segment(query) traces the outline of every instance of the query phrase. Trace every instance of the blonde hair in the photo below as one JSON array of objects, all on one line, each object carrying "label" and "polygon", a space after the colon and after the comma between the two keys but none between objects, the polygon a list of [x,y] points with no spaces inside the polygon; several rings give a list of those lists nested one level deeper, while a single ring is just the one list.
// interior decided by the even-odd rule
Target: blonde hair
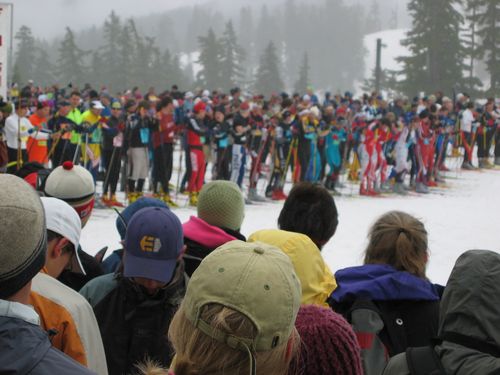
[{"label": "blonde hair", "polygon": [[392,266],[398,270],[405,271],[422,278],[425,278],[425,271],[428,255],[428,251],[427,232],[422,222],[416,218],[406,213],[399,211],[390,211],[383,215],[373,224],[368,235],[369,243],[365,252],[364,264],[387,264]]},{"label": "blonde hair", "polygon": [[162,367],[159,363],[150,359],[146,359],[143,363],[140,363],[135,366],[137,370],[137,373],[141,375],[168,375],[168,371],[167,369]]},{"label": "blonde hair", "polygon": [[[187,318],[182,304],[170,324],[168,335],[176,353],[174,369],[175,375],[223,374],[231,375],[248,374],[250,365],[248,353],[230,348],[230,347],[211,338],[195,327]],[[222,331],[246,338],[254,338],[257,332],[254,324],[244,315],[236,311],[218,304],[205,305],[200,317],[210,325]],[[298,333],[294,327],[289,342],[268,351],[255,353],[257,374],[265,374],[282,375],[287,374],[290,363],[298,351],[300,340]]]}]

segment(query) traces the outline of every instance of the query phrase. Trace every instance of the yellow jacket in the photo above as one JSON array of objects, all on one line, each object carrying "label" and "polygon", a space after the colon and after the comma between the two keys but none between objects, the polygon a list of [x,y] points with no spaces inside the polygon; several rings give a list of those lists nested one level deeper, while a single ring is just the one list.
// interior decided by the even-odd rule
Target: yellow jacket
[{"label": "yellow jacket", "polygon": [[254,233],[249,237],[248,242],[254,242],[258,241],[278,247],[290,257],[302,285],[302,304],[312,304],[324,306],[328,306],[326,302],[337,286],[334,276],[325,262],[320,251],[307,235],[275,229],[269,230],[261,230]]},{"label": "yellow jacket", "polygon": [[32,279],[32,288],[30,296],[30,304],[34,307],[40,318],[41,327],[46,330],[55,329],[54,334],[51,339],[52,345],[86,367],[100,375],[108,375],[104,349],[97,321],[92,308],[83,296],[63,284],[56,279],[46,274],[41,271]]}]

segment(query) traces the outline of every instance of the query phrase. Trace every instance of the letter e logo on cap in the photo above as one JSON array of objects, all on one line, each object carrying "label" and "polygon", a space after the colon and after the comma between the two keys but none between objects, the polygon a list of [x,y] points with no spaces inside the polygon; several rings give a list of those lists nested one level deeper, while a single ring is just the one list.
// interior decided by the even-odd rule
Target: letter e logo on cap
[{"label": "letter e logo on cap", "polygon": [[159,251],[161,247],[161,242],[159,238],[157,238],[150,236],[145,236],[141,239],[140,244],[141,250],[145,252],[155,252],[155,253],[159,252]]}]

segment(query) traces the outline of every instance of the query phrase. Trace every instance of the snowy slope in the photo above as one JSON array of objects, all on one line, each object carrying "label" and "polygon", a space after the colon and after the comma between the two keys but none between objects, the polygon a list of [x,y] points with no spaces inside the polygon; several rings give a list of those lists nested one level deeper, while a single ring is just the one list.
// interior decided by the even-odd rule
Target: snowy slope
[{"label": "snowy slope", "polygon": [[[410,51],[405,47],[401,46],[401,40],[405,39],[408,29],[396,29],[392,30],[386,30],[366,35],[363,41],[363,45],[366,52],[365,57],[365,70],[363,79],[371,78],[376,65],[376,44],[378,38],[382,39],[383,48],[381,54],[381,65],[382,69],[392,70],[397,71],[402,69],[402,65],[396,61],[396,58],[402,56],[408,56]],[[357,95],[361,95],[364,92],[361,88],[362,82],[355,84]]]},{"label": "snowy slope", "polygon": [[[415,215],[423,220],[429,233],[429,247],[431,253],[428,274],[433,281],[445,283],[457,257],[465,250],[476,248],[500,250],[500,198],[498,191],[500,184],[500,170],[480,172],[448,172],[448,188],[427,196],[370,198],[358,197],[354,190],[344,189],[346,196],[335,197],[340,215],[340,223],[336,234],[323,250],[323,254],[333,271],[343,267],[361,264],[368,229],[377,217],[388,210],[402,210]],[[94,253],[105,245],[116,250],[119,239],[115,227],[116,214],[110,210],[95,210],[91,219],[82,234],[82,246],[87,252]],[[282,203],[269,202],[261,205],[246,206],[246,215],[242,230],[246,236],[262,228],[275,228]],[[189,208],[181,208],[174,210],[183,222],[191,215],[196,215],[196,210]],[[456,162],[451,160],[452,167]]]}]

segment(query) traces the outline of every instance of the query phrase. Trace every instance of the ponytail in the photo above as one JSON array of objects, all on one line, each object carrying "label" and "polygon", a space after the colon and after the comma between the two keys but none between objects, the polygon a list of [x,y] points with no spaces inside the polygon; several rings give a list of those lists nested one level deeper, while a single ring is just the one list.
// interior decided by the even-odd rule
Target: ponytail
[{"label": "ponytail", "polygon": [[409,214],[399,211],[390,211],[379,218],[373,225],[368,235],[369,243],[365,252],[365,264],[387,264],[398,270],[408,272],[418,277],[425,278],[425,269],[427,261],[427,232],[422,222]]}]

